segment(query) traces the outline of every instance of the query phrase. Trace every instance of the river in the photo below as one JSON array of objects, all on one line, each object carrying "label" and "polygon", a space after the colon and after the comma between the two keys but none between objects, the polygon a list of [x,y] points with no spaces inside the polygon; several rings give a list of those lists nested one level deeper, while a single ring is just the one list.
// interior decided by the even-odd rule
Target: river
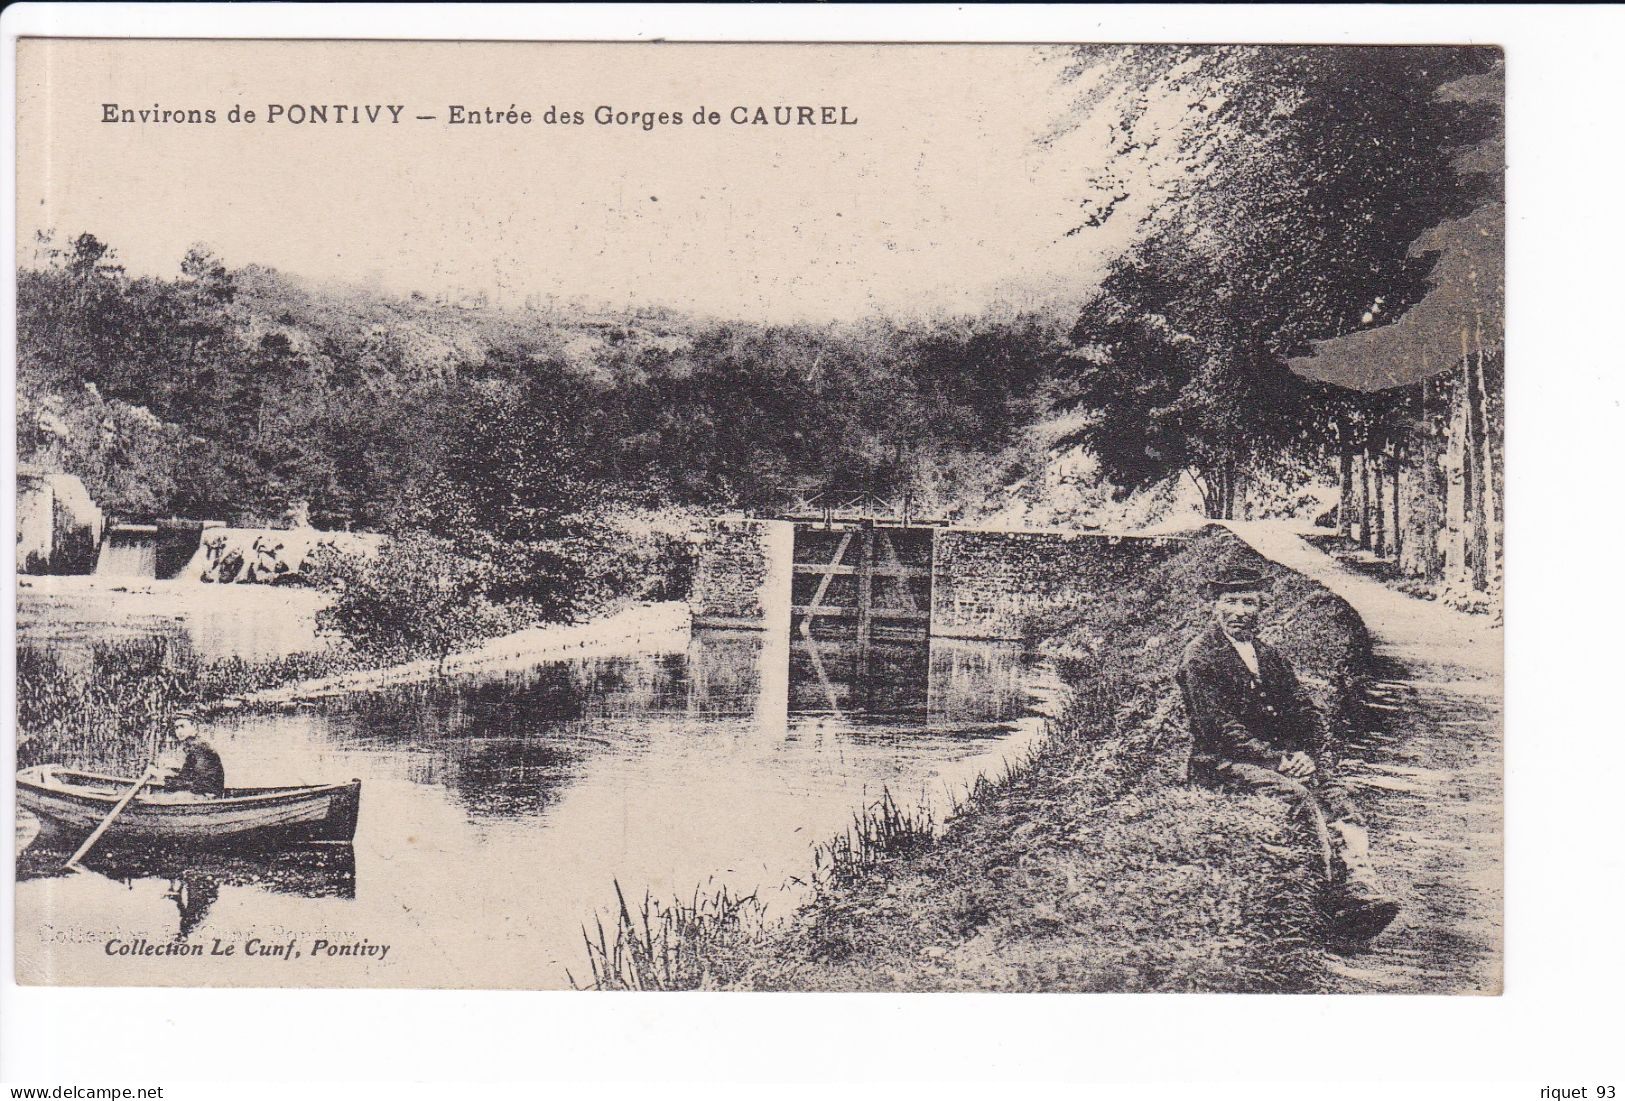
[{"label": "river", "polygon": [[[888,789],[904,808],[927,802],[941,816],[953,794],[1022,752],[1038,734],[1055,687],[1052,671],[1011,644],[950,641],[878,644],[864,655],[848,644],[698,630],[671,652],[577,659],[337,697],[291,712],[227,714],[203,731],[225,760],[230,785],[248,786],[362,780],[362,808],[354,846],[267,857],[148,859],[113,849],[91,858],[89,872],[62,874],[59,854],[25,853],[17,893],[18,971],[21,981],[94,984],[558,988],[586,980],[582,927],[609,913],[617,881],[635,905],[647,890],[662,901],[722,886],[763,899],[770,917],[787,915],[805,895],[814,850]],[[316,950],[318,940],[359,950],[345,955]],[[202,955],[173,955],[175,945],[188,945]]]}]

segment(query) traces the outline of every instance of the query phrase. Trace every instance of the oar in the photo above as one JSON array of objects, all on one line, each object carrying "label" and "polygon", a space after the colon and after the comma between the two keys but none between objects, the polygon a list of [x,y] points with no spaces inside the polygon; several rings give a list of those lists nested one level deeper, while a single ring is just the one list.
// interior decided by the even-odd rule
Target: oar
[{"label": "oar", "polygon": [[137,782],[126,792],[97,827],[66,862],[64,867],[71,870],[78,870],[80,860],[86,856],[141,789],[154,780],[157,769],[155,765],[149,765]]}]

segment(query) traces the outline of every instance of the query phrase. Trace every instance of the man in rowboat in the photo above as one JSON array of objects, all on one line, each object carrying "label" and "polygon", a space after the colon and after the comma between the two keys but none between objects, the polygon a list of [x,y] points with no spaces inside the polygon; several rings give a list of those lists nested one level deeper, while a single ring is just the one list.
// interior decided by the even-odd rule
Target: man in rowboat
[{"label": "man in rowboat", "polygon": [[1334,894],[1330,917],[1338,933],[1357,941],[1371,940],[1392,922],[1400,906],[1384,892],[1369,859],[1367,826],[1345,788],[1329,777],[1317,759],[1326,738],[1322,719],[1291,667],[1275,649],[1256,637],[1259,615],[1264,606],[1264,579],[1256,569],[1229,569],[1218,574],[1208,585],[1214,601],[1212,623],[1187,647],[1177,679],[1184,695],[1193,733],[1190,781],[1211,787],[1271,796],[1290,803],[1311,822],[1321,843],[1325,874]]},{"label": "man in rowboat", "polygon": [[186,791],[212,798],[223,797],[225,790],[225,775],[221,758],[211,745],[200,737],[190,715],[180,714],[173,719],[173,735],[183,748],[185,755],[183,765],[162,784],[165,791]]}]

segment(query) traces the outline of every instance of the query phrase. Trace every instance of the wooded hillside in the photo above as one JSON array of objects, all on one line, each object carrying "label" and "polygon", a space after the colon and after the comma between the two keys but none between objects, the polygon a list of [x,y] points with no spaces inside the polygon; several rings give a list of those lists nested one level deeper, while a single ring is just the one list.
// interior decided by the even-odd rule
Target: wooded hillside
[{"label": "wooded hillside", "polygon": [[[180,260],[175,279],[128,278],[112,248],[89,233],[62,244],[42,242],[43,265],[19,272],[19,457],[77,473],[109,512],[128,518],[179,515],[268,523],[303,501],[317,526],[387,529],[420,521],[423,504],[471,477],[523,482],[567,509],[597,501],[774,507],[798,494],[830,490],[914,496],[927,505],[955,499],[968,479],[987,479],[986,456],[1004,447],[1041,409],[1057,336],[1040,318],[780,327],[643,312],[602,316],[567,310],[509,312],[309,284],[261,267],[230,269],[201,247]],[[515,449],[523,450],[526,473],[510,468]]]}]

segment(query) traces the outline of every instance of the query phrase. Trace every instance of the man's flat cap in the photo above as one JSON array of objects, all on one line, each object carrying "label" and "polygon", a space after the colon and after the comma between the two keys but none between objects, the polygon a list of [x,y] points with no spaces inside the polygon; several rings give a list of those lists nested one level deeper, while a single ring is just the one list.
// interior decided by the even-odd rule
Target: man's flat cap
[{"label": "man's flat cap", "polygon": [[1262,591],[1266,586],[1265,578],[1259,570],[1246,567],[1231,567],[1217,571],[1209,581],[1208,586],[1211,593],[1216,596],[1226,593]]}]

